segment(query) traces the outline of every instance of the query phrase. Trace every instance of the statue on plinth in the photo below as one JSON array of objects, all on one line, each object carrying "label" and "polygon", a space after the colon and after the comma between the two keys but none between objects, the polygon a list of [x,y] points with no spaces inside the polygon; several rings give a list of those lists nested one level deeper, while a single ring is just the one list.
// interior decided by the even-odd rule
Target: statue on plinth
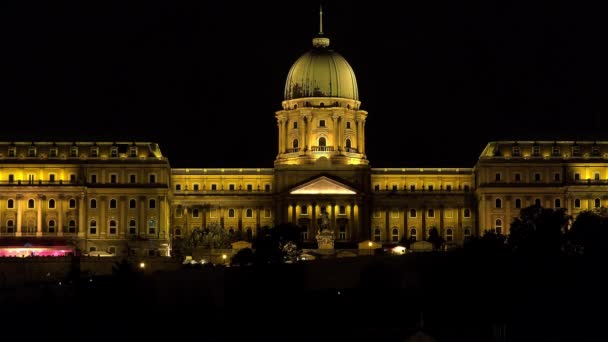
[{"label": "statue on plinth", "polygon": [[319,225],[318,231],[316,235],[317,245],[318,243],[318,249],[334,249],[334,235],[333,231],[329,227],[329,218],[327,212],[323,211],[320,215],[321,222]]}]

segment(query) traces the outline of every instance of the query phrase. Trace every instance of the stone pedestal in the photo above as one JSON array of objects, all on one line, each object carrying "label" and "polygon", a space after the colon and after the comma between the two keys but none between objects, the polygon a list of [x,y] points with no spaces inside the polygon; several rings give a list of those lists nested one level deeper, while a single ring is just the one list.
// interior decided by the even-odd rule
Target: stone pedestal
[{"label": "stone pedestal", "polygon": [[333,231],[326,229],[324,229],[317,233],[316,238],[319,250],[333,250],[334,248],[334,236]]}]

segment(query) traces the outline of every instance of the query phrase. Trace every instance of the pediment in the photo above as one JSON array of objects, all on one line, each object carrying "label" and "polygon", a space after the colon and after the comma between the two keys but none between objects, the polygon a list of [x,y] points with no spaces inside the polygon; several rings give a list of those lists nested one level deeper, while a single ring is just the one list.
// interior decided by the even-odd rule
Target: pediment
[{"label": "pediment", "polygon": [[334,180],[324,176],[322,176],[300,185],[294,188],[290,192],[290,194],[297,195],[312,195],[310,194],[319,195],[352,195],[356,194],[356,190],[346,185]]}]

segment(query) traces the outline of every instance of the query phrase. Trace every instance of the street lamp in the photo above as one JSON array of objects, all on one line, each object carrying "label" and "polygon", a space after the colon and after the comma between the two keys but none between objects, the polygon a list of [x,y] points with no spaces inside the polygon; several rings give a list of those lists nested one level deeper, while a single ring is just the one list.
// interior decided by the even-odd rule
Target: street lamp
[{"label": "street lamp", "polygon": [[370,241],[368,243],[369,251],[369,255],[372,255],[372,251],[371,253],[373,243]]},{"label": "street lamp", "polygon": [[222,254],[222,259],[225,266],[226,263],[227,255],[226,254]]}]

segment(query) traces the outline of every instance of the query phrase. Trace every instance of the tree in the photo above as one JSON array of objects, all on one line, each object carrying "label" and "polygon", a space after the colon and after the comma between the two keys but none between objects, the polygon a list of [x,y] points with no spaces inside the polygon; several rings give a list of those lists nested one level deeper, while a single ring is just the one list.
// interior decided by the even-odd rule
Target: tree
[{"label": "tree", "polygon": [[519,253],[556,253],[561,252],[564,240],[563,237],[571,219],[564,208],[552,209],[534,205],[520,210],[520,216],[511,223],[510,232],[508,243],[512,250]]},{"label": "tree", "polygon": [[445,242],[444,238],[440,235],[436,227],[431,227],[428,232],[428,236],[427,241],[433,244],[433,249],[440,249],[441,247]]},{"label": "tree", "polygon": [[186,256],[191,256],[197,248],[215,249],[222,248],[230,248],[231,239],[230,234],[217,223],[212,223],[204,228],[195,228],[185,236],[180,238],[176,238],[173,243],[173,248],[174,256],[178,258],[182,258]]},{"label": "tree", "polygon": [[[260,229],[254,242],[254,246],[256,251],[256,261],[263,263],[279,263],[283,262],[287,251],[291,251],[295,249],[296,254],[301,248],[302,241],[301,234],[302,228],[296,225],[289,223],[284,223],[271,228],[266,226]],[[285,251],[283,247],[289,244],[291,245]]]},{"label": "tree", "polygon": [[604,209],[596,212],[592,211],[584,211],[579,214],[573,224],[571,229],[567,232],[566,237],[567,245],[570,251],[579,254],[597,256],[608,251],[608,214]]}]

